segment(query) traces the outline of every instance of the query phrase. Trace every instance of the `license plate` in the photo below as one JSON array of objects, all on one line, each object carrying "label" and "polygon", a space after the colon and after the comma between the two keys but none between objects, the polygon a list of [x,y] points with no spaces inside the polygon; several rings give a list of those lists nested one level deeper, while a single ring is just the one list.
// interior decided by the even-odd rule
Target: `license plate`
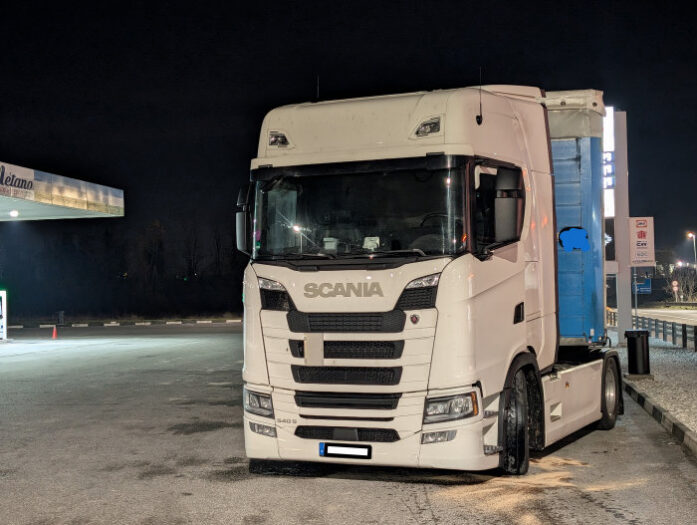
[{"label": "license plate", "polygon": [[371,446],[331,443],[319,443],[319,456],[324,457],[350,458],[359,459],[371,459],[372,454],[372,450]]}]

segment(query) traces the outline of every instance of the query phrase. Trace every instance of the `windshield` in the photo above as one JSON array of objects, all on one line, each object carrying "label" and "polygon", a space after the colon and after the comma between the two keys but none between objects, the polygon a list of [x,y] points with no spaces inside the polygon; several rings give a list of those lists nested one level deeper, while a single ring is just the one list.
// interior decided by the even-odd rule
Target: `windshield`
[{"label": "windshield", "polygon": [[258,258],[271,257],[275,258],[322,257],[333,258],[399,254],[416,255],[451,255],[464,250],[466,237],[464,233],[464,194],[461,170],[411,170],[339,175],[286,176],[267,181],[257,181],[255,197],[253,257]]}]

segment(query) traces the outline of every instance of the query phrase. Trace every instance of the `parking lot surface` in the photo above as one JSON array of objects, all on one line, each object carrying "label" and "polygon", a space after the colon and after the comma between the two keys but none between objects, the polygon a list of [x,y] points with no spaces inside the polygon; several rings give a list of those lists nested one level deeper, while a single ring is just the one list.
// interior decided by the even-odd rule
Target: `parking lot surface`
[{"label": "parking lot surface", "polygon": [[306,464],[271,464],[250,472],[243,446],[241,396],[242,339],[240,326],[168,326],[67,329],[59,331],[59,340],[50,341],[50,330],[17,330],[10,335],[15,341],[0,346],[0,524],[73,524],[328,524],[351,523],[390,524],[463,523],[578,524],[697,523],[697,466],[647,414],[626,397],[626,413],[612,432],[583,430],[534,459],[528,476],[511,478],[496,472],[470,473]]}]

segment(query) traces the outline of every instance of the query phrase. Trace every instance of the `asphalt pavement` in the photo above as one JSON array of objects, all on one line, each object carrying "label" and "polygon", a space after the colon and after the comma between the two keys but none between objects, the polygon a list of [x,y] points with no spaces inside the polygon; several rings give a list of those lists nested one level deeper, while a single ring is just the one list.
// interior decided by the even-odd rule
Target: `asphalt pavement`
[{"label": "asphalt pavement", "polygon": [[61,330],[57,341],[50,341],[50,330],[21,330],[10,333],[16,342],[0,345],[0,524],[52,525],[65,524],[339,524],[513,523],[526,524],[656,524],[697,523],[697,463],[683,452],[654,420],[626,397],[627,411],[612,432],[584,430],[534,458],[528,476],[511,478],[496,472],[479,473],[301,464],[271,464],[251,472],[243,448],[241,394],[242,339],[239,326],[171,326],[161,327],[80,328]]}]

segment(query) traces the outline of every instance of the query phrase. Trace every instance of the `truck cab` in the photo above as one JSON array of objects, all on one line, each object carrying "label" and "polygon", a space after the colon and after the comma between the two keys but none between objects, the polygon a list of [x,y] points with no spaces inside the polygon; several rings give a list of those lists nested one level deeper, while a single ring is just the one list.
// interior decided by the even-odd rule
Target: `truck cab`
[{"label": "truck cab", "polygon": [[[542,90],[523,86],[485,86],[441,91],[302,104],[273,109],[263,121],[257,157],[252,161],[250,184],[239,193],[237,223],[238,247],[251,256],[244,275],[244,425],[246,454],[251,458],[479,470],[501,467],[507,472],[525,473],[530,449],[539,449],[596,420],[612,426],[620,408],[619,365],[615,354],[598,349],[598,341],[574,338],[572,350],[560,353],[558,294],[558,243],[548,114]],[[602,393],[608,376],[613,397],[608,401]]]}]

